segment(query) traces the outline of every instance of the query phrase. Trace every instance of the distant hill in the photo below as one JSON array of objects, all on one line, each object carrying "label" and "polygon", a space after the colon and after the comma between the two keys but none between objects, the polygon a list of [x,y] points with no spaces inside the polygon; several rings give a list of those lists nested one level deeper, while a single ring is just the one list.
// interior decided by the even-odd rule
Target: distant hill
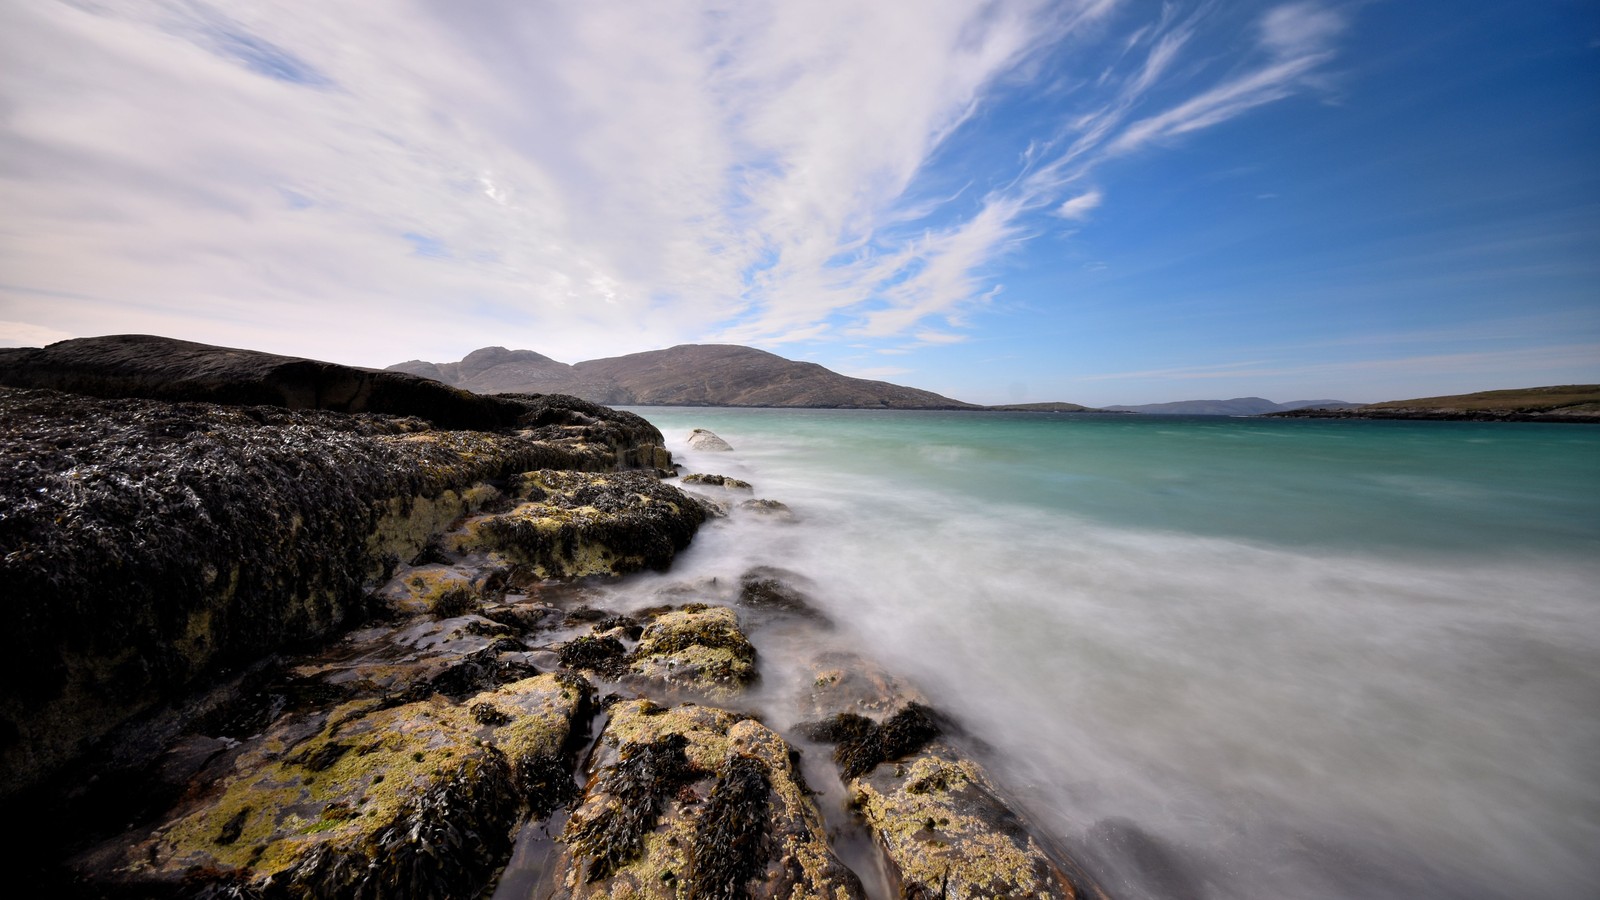
[{"label": "distant hill", "polygon": [[1195,400],[1131,406],[1107,406],[1105,410],[1132,412],[1145,414],[1250,416],[1281,412],[1310,407],[1323,408],[1344,408],[1360,405],[1338,400],[1305,400],[1280,403],[1257,397],[1245,397],[1226,400]]},{"label": "distant hill", "polygon": [[435,363],[415,360],[393,365],[387,369],[426,377],[478,393],[565,393],[606,405],[650,405],[921,409],[975,409],[982,408],[933,393],[886,382],[847,377],[813,363],[793,361],[768,352],[736,345],[682,345],[671,348],[566,365],[532,351],[490,347],[477,350],[456,363]]},{"label": "distant hill", "polygon": [[1323,410],[1303,409],[1282,412],[1278,415],[1306,417],[1475,420],[1486,421],[1600,422],[1600,385],[1564,385],[1556,386],[1488,391],[1467,394],[1388,401],[1342,409]]},{"label": "distant hill", "polygon": [[1086,407],[1078,404],[1063,402],[1038,402],[992,406],[984,407],[990,411],[1017,412],[1099,412],[1103,410]]}]

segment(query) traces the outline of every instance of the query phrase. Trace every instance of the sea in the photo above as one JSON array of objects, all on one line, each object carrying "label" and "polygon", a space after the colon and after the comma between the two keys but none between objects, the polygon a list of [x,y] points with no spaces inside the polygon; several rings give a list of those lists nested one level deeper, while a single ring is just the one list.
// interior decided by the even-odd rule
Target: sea
[{"label": "sea", "polygon": [[[683,470],[737,476],[791,509],[792,519],[741,512],[707,524],[669,572],[647,577],[663,584],[729,579],[758,564],[791,570],[835,628],[799,645],[755,638],[765,672],[755,703],[780,727],[795,720],[792,684],[813,644],[852,647],[912,682],[961,727],[964,738],[1033,826],[1121,898],[1600,898],[1600,426],[929,411],[794,410],[654,407],[634,409],[662,430]],[[693,451],[685,442],[691,428],[709,428],[734,447],[730,452]],[[818,796],[833,823],[848,820],[837,782]]]}]

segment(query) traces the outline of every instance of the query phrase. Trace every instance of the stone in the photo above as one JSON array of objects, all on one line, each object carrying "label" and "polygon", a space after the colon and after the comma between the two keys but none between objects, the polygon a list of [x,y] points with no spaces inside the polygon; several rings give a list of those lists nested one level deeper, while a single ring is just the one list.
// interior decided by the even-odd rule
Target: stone
[{"label": "stone", "polygon": [[465,533],[454,538],[454,550],[491,549],[528,568],[540,578],[574,578],[593,575],[616,575],[646,569],[666,570],[676,553],[686,547],[706,515],[702,507],[682,492],[643,472],[595,473],[543,470],[521,475],[515,492],[526,501],[509,511],[468,522]]},{"label": "stone", "polygon": [[726,699],[736,695],[757,678],[755,650],[739,627],[736,613],[727,607],[690,604],[682,608],[660,613],[646,625],[637,647],[628,659],[627,672],[638,679],[669,688],[690,690],[713,698]]},{"label": "stone", "polygon": [[830,851],[822,819],[796,768],[793,748],[761,723],[725,710],[689,705],[664,709],[645,699],[616,703],[596,751],[585,796],[566,824],[549,896],[557,898],[633,897],[672,900],[682,897],[733,898],[826,898],[848,900],[865,897],[858,878]]},{"label": "stone", "polygon": [[706,486],[723,488],[732,491],[751,492],[754,488],[750,483],[733,477],[713,474],[694,473],[682,477],[682,483],[688,485]]},{"label": "stone", "polygon": [[474,895],[485,887],[509,852],[511,830],[526,811],[542,816],[572,793],[571,770],[575,730],[589,712],[588,688],[583,682],[545,674],[478,695],[472,706],[437,698],[395,706],[372,700],[350,702],[306,721],[286,718],[234,760],[233,772],[132,841],[114,841],[78,861],[80,872],[90,882],[134,892],[216,885],[245,895],[269,888],[295,896],[417,897]]},{"label": "stone", "polygon": [[730,451],[734,449],[727,442],[709,430],[697,428],[692,430],[688,438],[688,444],[693,449],[703,451]]}]

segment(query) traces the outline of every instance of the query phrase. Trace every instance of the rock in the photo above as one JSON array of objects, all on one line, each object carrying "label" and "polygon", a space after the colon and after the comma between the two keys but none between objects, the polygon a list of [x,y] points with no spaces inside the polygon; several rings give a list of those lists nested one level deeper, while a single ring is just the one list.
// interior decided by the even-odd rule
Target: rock
[{"label": "rock", "polygon": [[566,824],[551,895],[557,898],[636,897],[645,898],[862,898],[860,880],[834,856],[827,843],[823,823],[797,771],[794,751],[776,734],[756,721],[723,710],[689,705],[665,710],[643,699],[615,704],[595,755],[585,799]]},{"label": "rock", "polygon": [[1093,881],[1081,868],[1041,840],[998,790],[980,765],[944,736],[949,727],[918,692],[878,666],[854,654],[830,652],[813,663],[813,688],[802,700],[802,716],[817,716],[797,729],[809,738],[835,747],[834,756],[851,802],[883,851],[902,897],[936,898],[1104,897]]},{"label": "rock", "polygon": [[816,610],[805,593],[793,585],[797,583],[810,583],[807,579],[795,572],[768,566],[757,566],[748,570],[741,576],[738,597],[738,604],[750,609],[791,615],[826,622],[826,616]]},{"label": "rock", "polygon": [[1064,898],[1099,895],[1097,891],[1082,892],[1029,832],[1028,827],[1000,797],[981,767],[947,745],[935,742],[896,765],[883,765],[849,782],[852,806],[858,810],[886,853],[898,878],[901,896],[925,898]]},{"label": "rock", "polygon": [[791,508],[779,501],[768,499],[750,499],[740,503],[739,508],[767,517],[777,521],[790,522],[794,521],[796,517]]},{"label": "rock", "polygon": [[485,601],[485,576],[467,567],[436,563],[412,567],[404,567],[386,584],[376,592],[376,596],[387,604],[392,611],[402,614],[427,613],[447,618],[477,611]]},{"label": "rock", "polygon": [[754,491],[751,484],[739,479],[721,475],[696,473],[687,475],[682,478],[682,484],[720,487],[730,490],[747,492]]},{"label": "rock", "polygon": [[681,609],[661,613],[645,627],[638,646],[629,658],[627,672],[633,676],[662,685],[689,689],[714,698],[727,698],[735,695],[756,679],[755,649],[740,630],[736,614],[726,607],[691,604]]},{"label": "rock", "polygon": [[600,474],[543,470],[522,475],[516,493],[528,500],[510,511],[470,522],[466,533],[454,541],[457,550],[488,549],[526,566],[541,578],[572,578],[593,575],[614,575],[646,569],[666,569],[677,552],[685,548],[705,516],[703,508],[683,493],[641,472]]},{"label": "rock", "polygon": [[697,428],[692,430],[687,441],[692,449],[704,451],[729,451],[733,449],[726,441],[708,430]]},{"label": "rock", "polygon": [[437,698],[388,708],[373,700],[348,703],[310,722],[286,719],[237,759],[232,774],[131,844],[115,841],[79,861],[79,870],[88,881],[135,892],[212,885],[244,895],[269,888],[293,896],[421,897],[473,895],[483,888],[510,851],[510,831],[524,810],[543,816],[570,793],[572,734],[588,710],[587,685],[548,675],[520,681],[479,697],[471,707]]},{"label": "rock", "polygon": [[499,492],[483,483],[545,464],[585,464],[584,453],[512,434],[434,430],[420,419],[139,400],[102,400],[50,391],[0,388],[0,579],[6,586],[14,648],[0,657],[0,796],[20,789],[71,760],[118,724],[174,696],[220,665],[244,665],[284,646],[334,635],[364,615],[367,590],[383,582],[399,561],[416,558],[434,535],[469,513],[501,501]]}]

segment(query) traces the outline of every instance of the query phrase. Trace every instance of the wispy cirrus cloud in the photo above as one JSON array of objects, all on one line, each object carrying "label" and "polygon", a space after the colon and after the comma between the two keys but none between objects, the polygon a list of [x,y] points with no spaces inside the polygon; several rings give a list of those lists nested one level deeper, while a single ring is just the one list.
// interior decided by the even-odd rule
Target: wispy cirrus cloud
[{"label": "wispy cirrus cloud", "polygon": [[[1000,289],[995,267],[1040,229],[1040,212],[1082,222],[1110,195],[1082,185],[1105,159],[1167,144],[1304,89],[1331,57],[1342,19],[1322,5],[1294,3],[1268,11],[1254,26],[1252,59],[1186,64],[1207,16],[1168,6],[1150,22],[1117,0],[763,4],[673,0],[655,4],[389,3],[286,4],[224,0],[13,3],[0,12],[1,198],[10,226],[0,238],[0,315],[47,334],[151,330],[376,364],[398,354],[444,358],[492,339],[576,359],[708,338],[770,345],[841,337],[893,345],[950,343]],[[1075,52],[1105,42],[1123,47],[1098,79],[1065,92],[1073,115],[1042,122],[1015,172],[997,163],[976,187],[929,192],[942,152],[1001,98],[1052,89]]]}]

